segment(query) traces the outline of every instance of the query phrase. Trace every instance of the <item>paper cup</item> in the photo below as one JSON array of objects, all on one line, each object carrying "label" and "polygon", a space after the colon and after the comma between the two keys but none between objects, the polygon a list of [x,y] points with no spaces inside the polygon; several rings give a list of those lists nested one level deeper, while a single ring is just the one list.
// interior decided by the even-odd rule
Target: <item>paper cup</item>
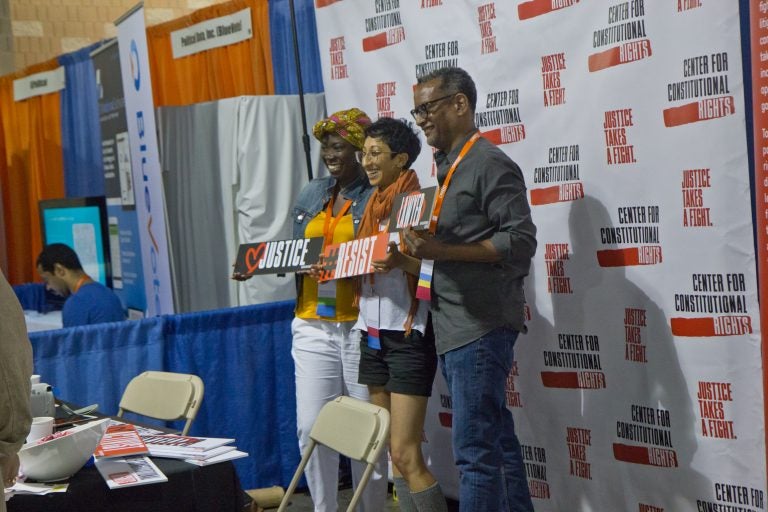
[{"label": "paper cup", "polygon": [[53,433],[54,419],[53,417],[35,417],[32,421],[31,428],[26,440],[27,443],[35,441]]}]

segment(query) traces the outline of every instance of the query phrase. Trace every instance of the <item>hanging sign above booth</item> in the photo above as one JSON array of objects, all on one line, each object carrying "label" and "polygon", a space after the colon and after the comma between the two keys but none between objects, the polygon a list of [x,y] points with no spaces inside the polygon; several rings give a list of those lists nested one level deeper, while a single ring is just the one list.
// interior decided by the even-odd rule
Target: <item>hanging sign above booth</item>
[{"label": "hanging sign above booth", "polygon": [[13,81],[14,101],[21,101],[33,97],[56,92],[65,88],[65,73],[63,67],[59,67],[54,70],[34,74]]},{"label": "hanging sign above booth", "polygon": [[204,51],[237,43],[250,39],[253,35],[250,8],[232,14],[208,20],[171,33],[171,41],[173,58],[176,59]]}]

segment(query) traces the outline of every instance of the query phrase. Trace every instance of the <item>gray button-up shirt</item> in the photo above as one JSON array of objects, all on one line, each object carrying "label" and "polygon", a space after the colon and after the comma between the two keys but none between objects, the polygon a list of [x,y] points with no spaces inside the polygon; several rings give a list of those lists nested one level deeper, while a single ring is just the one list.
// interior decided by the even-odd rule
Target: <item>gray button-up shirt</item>
[{"label": "gray button-up shirt", "polygon": [[[504,153],[489,141],[481,137],[475,143],[454,172],[442,206],[437,227],[436,238],[445,243],[456,244],[476,242],[489,239],[503,258],[499,263],[486,263],[455,261],[435,261],[433,277],[432,310],[438,354],[443,353],[470,343],[497,327],[510,326],[519,331],[524,329],[524,305],[523,278],[528,274],[531,260],[536,250],[536,228],[532,221],[523,175],[519,167]],[[469,136],[448,154],[441,152],[435,154],[438,182],[442,184],[451,166]]]}]

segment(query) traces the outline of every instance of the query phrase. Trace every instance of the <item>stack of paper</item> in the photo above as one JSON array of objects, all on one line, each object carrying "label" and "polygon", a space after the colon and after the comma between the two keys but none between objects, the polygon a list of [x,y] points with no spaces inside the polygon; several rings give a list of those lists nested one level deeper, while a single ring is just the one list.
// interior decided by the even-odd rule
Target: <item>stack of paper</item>
[{"label": "stack of paper", "polygon": [[95,466],[104,479],[110,489],[142,485],[154,483],[167,482],[168,478],[162,472],[147,456],[133,456],[135,457],[115,458],[97,458],[95,461]]},{"label": "stack of paper", "polygon": [[146,454],[150,452],[133,424],[115,423],[110,424],[94,452],[94,457],[101,458],[122,457]]},{"label": "stack of paper", "polygon": [[151,456],[181,459],[192,464],[203,466],[247,456],[247,453],[237,450],[235,446],[230,444],[236,440],[227,438],[195,437],[166,434],[162,435],[144,435],[143,440],[147,447]]},{"label": "stack of paper", "polygon": [[113,422],[108,427],[94,453],[96,467],[110,489],[164,482],[169,481],[162,471],[145,455],[150,452],[134,425],[117,422]]}]

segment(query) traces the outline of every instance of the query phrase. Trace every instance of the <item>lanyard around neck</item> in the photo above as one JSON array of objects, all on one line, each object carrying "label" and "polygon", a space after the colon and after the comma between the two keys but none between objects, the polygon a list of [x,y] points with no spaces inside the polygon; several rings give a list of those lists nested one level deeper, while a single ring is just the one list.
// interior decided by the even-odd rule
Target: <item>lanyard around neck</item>
[{"label": "lanyard around neck", "polygon": [[463,159],[470,149],[480,136],[480,131],[474,133],[470,139],[465,143],[456,159],[451,166],[441,187],[440,188],[435,204],[429,226],[429,231],[433,236],[436,232],[438,219],[448,187],[450,183],[452,176],[458,165]]},{"label": "lanyard around neck", "polygon": [[344,216],[351,206],[352,201],[347,199],[338,214],[334,218],[333,210],[335,199],[334,195],[329,202],[327,208],[323,231],[324,239],[324,247],[332,243],[335,230],[342,217]]},{"label": "lanyard around neck", "polygon": [[78,292],[81,287],[85,282],[88,278],[88,276],[84,274],[78,281],[75,285],[72,293],[74,294]]}]

